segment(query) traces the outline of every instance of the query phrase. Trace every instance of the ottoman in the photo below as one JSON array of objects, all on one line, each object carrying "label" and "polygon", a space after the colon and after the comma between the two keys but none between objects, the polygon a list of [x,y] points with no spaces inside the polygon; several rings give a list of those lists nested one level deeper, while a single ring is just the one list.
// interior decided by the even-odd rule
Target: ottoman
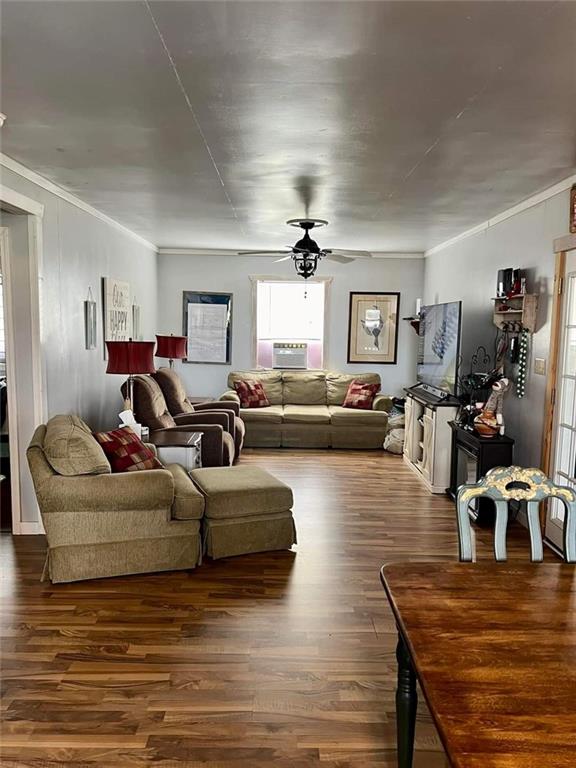
[{"label": "ottoman", "polygon": [[205,498],[205,513],[202,521],[204,552],[214,559],[262,551],[289,549],[296,541],[296,531],[291,509],[293,502],[292,490],[265,470],[249,467],[216,467],[192,470],[190,476]]}]

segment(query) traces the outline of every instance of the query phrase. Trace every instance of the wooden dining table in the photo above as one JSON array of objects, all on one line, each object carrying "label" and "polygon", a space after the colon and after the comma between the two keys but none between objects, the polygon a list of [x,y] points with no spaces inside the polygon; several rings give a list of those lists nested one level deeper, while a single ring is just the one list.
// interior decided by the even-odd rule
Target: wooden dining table
[{"label": "wooden dining table", "polygon": [[457,768],[576,768],[576,566],[563,563],[422,563],[386,564],[381,570],[381,578],[398,626],[398,686],[396,700],[399,768],[412,767],[418,679],[451,765]]}]

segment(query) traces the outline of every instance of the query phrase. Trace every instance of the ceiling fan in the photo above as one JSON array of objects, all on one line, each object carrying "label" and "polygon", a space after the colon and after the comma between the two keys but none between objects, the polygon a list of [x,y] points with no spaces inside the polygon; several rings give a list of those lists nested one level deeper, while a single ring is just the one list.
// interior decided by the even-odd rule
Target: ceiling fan
[{"label": "ceiling fan", "polygon": [[238,255],[249,255],[270,256],[282,254],[284,258],[276,259],[277,262],[293,259],[297,274],[305,279],[311,277],[315,274],[319,261],[324,258],[341,263],[348,263],[360,258],[371,258],[371,253],[367,251],[342,249],[330,249],[320,248],[316,242],[309,236],[309,231],[315,228],[319,228],[328,224],[327,220],[308,218],[289,219],[286,223],[291,226],[303,229],[305,234],[294,246],[288,246],[283,250],[249,251],[239,251]]}]

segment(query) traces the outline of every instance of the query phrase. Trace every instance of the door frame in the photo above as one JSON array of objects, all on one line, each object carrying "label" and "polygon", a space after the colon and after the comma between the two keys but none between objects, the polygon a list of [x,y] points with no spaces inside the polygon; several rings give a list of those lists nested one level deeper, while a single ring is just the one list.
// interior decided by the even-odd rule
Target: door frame
[{"label": "door frame", "polygon": [[18,414],[21,409],[32,409],[35,425],[45,421],[46,403],[44,362],[42,352],[41,313],[42,229],[43,205],[5,186],[0,184],[0,205],[6,212],[27,215],[28,233],[28,249],[30,320],[30,347],[32,351],[32,402],[20,402],[17,384],[18,366],[14,336],[13,311],[12,256],[8,227],[0,228],[0,253],[2,272],[4,276],[4,302],[6,345],[6,366],[8,395],[9,443],[11,467],[12,524],[12,533],[18,535],[44,533],[43,527],[38,513],[38,522],[22,521],[21,488],[21,477],[23,466],[24,447],[21,443],[26,439],[18,432]]},{"label": "door frame", "polygon": [[[554,429],[556,413],[558,381],[558,367],[562,341],[560,337],[564,305],[564,293],[566,258],[567,253],[576,249],[576,234],[572,234],[554,240],[554,253],[556,254],[551,325],[549,365],[546,386],[546,401],[541,457],[541,468],[548,477],[552,468],[552,459],[554,439]],[[542,504],[540,514],[542,530],[546,529],[547,504]]]}]

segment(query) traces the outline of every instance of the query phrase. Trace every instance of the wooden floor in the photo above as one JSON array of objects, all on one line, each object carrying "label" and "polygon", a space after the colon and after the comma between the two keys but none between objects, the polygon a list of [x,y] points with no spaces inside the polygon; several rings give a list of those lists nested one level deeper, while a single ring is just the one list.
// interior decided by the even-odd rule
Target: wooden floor
[{"label": "wooden floor", "polygon": [[[297,451],[246,451],[241,462],[265,467],[294,488],[299,543],[295,551],[246,556],[204,565],[196,571],[129,577],[53,586],[39,582],[44,556],[43,537],[1,537],[2,752],[1,766],[72,766],[246,768],[369,768],[395,765],[395,627],[377,574],[384,561],[457,559],[453,505],[443,496],[431,496],[398,458],[378,452]],[[425,706],[420,707],[417,729],[415,768],[444,768],[447,762]],[[527,556],[525,531],[516,528],[510,556]],[[489,558],[488,533],[479,535],[479,554]]]}]

